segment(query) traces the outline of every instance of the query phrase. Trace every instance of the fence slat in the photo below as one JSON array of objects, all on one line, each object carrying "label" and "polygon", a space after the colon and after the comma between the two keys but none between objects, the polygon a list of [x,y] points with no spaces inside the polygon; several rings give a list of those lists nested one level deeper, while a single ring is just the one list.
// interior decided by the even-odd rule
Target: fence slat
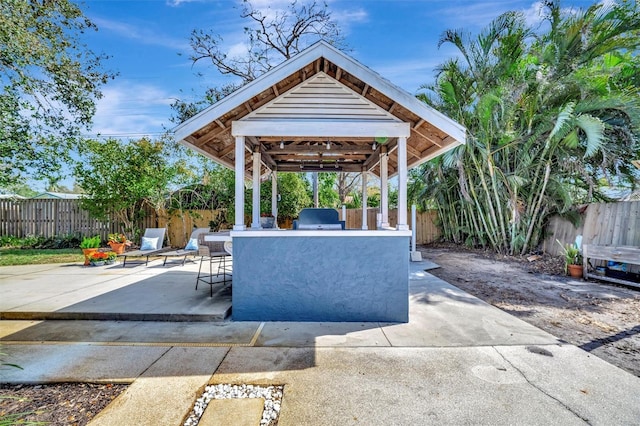
[{"label": "fence slat", "polygon": [[563,243],[572,243],[577,235],[583,235],[583,244],[589,244],[619,246],[625,245],[640,247],[640,201],[627,201],[629,202],[605,203],[596,203],[588,205],[586,211],[583,215],[583,225],[577,228],[569,222],[554,216],[547,227],[548,235],[543,244],[543,250],[550,254],[556,255],[560,254],[560,246],[555,242],[556,238]]}]

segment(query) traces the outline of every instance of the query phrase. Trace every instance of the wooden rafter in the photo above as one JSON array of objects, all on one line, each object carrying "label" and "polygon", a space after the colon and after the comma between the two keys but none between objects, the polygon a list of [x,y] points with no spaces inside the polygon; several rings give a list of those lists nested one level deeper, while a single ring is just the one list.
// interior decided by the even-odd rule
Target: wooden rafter
[{"label": "wooden rafter", "polygon": [[213,140],[221,134],[229,130],[225,128],[212,133],[208,133],[202,137],[197,139],[197,140],[194,144],[194,146],[200,148],[209,142]]},{"label": "wooden rafter", "polygon": [[436,141],[437,138],[428,135],[420,131],[413,127],[412,131],[416,133],[426,140],[439,147],[443,146],[442,145],[442,141]]}]

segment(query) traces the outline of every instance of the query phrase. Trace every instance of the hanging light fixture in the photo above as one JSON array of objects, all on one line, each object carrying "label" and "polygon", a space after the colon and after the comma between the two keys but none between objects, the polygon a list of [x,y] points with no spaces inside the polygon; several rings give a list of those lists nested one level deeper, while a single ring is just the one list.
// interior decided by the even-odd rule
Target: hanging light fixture
[{"label": "hanging light fixture", "polygon": [[376,147],[376,143],[375,141],[372,145],[372,150],[375,151]]},{"label": "hanging light fixture", "polygon": [[326,149],[329,150],[330,148],[330,141],[327,141],[326,145]]},{"label": "hanging light fixture", "polygon": [[284,149],[284,143],[282,138],[280,144],[280,149]]}]

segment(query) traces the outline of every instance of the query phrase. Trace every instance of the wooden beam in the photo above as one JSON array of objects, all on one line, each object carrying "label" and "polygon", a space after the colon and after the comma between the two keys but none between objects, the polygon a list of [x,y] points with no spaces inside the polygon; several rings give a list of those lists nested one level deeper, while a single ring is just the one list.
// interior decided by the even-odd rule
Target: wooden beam
[{"label": "wooden beam", "polygon": [[279,96],[279,93],[276,85],[272,85],[274,86],[271,86],[274,93],[276,97]]},{"label": "wooden beam", "polygon": [[443,146],[442,145],[442,142],[437,142],[434,137],[432,137],[420,131],[415,128],[413,128],[412,131],[416,133],[430,142],[435,145],[439,147]]},{"label": "wooden beam", "polygon": [[425,123],[425,120],[424,119],[420,119],[413,127],[413,129],[417,129],[418,128],[423,124]]},{"label": "wooden beam", "polygon": [[392,113],[395,108],[396,108],[397,104],[396,102],[393,102],[388,110],[389,113]]},{"label": "wooden beam", "polygon": [[[448,145],[452,143],[456,142],[456,139],[450,136],[446,136],[442,141],[443,146],[444,145]],[[637,167],[640,168],[640,166]]]},{"label": "wooden beam", "polygon": [[253,152],[256,150],[256,146],[258,149],[258,153],[261,146],[261,145],[259,141],[256,137],[252,136],[247,136],[245,139],[245,143],[249,151]]},{"label": "wooden beam", "polygon": [[236,144],[232,143],[230,144],[218,152],[218,156],[222,158],[223,157],[224,157],[235,150],[235,145]]},{"label": "wooden beam", "polygon": [[230,130],[227,128],[222,128],[224,129],[220,129],[216,132],[210,132],[198,139],[196,143],[194,143],[195,146],[200,147],[204,145],[214,139],[219,135]]},{"label": "wooden beam", "polygon": [[325,145],[320,145],[311,147],[307,146],[299,146],[290,145],[281,150],[278,146],[276,147],[270,148],[264,151],[271,155],[286,154],[292,154],[309,152],[326,153],[335,153],[337,152],[342,153],[365,154],[373,152],[369,147],[361,146],[333,146],[333,143],[331,147],[328,151]]},{"label": "wooden beam", "polygon": [[249,113],[253,112],[253,110],[248,102],[244,102],[245,109],[246,108],[249,112]]},{"label": "wooden beam", "polygon": [[337,82],[338,80],[339,82],[342,75],[342,69],[339,67],[337,67],[336,78]]},{"label": "wooden beam", "polygon": [[[362,170],[362,166],[358,164],[345,164],[339,165],[338,169],[335,168],[333,164],[324,164],[323,170],[327,172],[339,171],[348,172],[359,172]],[[301,168],[301,164],[278,164],[278,172],[304,172]],[[316,166],[313,164],[305,164],[305,166]]]},{"label": "wooden beam", "polygon": [[[337,144],[345,145],[350,143],[351,145],[359,143],[361,144],[365,143],[370,145],[371,137],[349,137],[348,139],[331,137],[329,139],[332,145]],[[326,142],[328,138],[310,137],[303,137],[289,136],[283,141],[288,143],[317,142]],[[283,138],[280,136],[260,136],[260,142],[274,143],[279,144]]]},{"label": "wooden beam", "polygon": [[365,161],[363,165],[367,171],[371,170],[375,165],[379,163],[380,159],[380,155],[381,147],[382,146],[378,145],[375,151],[373,151],[369,158]]},{"label": "wooden beam", "polygon": [[261,152],[261,160],[268,168],[272,170],[276,167],[277,167],[275,160],[269,155],[265,152]]},{"label": "wooden beam", "polygon": [[421,158],[421,152],[415,148],[411,146],[407,143],[407,152],[413,156],[419,158]]},{"label": "wooden beam", "polygon": [[367,84],[366,83],[362,91],[361,95],[364,97],[366,97],[366,95],[369,89],[369,85]]},{"label": "wooden beam", "polygon": [[306,155],[286,154],[281,155],[272,155],[272,156],[276,162],[283,161],[298,161],[302,162],[309,161],[327,161],[329,162],[353,160],[354,161],[365,161],[368,157],[367,155],[359,154],[346,154],[338,156],[331,156],[331,157],[320,155]]},{"label": "wooden beam", "polygon": [[222,122],[220,119],[215,119],[217,120],[214,120],[216,124],[218,124],[222,129],[226,129],[226,127]]}]

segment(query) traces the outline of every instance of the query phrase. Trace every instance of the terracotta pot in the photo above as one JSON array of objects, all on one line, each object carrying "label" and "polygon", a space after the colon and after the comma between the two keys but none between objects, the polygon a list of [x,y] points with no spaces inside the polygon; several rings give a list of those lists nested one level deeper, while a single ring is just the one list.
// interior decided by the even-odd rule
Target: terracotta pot
[{"label": "terracotta pot", "polygon": [[108,243],[112,250],[114,252],[117,254],[123,254],[125,251],[126,245],[127,244],[123,243],[110,242]]},{"label": "terracotta pot", "polygon": [[90,263],[89,256],[93,253],[99,250],[97,249],[99,248],[88,248],[84,249],[81,250],[83,250],[84,258],[84,266],[88,266]]},{"label": "terracotta pot", "polygon": [[566,266],[568,266],[569,275],[573,278],[582,278],[583,274],[583,267],[584,266],[580,265],[571,264]]}]

